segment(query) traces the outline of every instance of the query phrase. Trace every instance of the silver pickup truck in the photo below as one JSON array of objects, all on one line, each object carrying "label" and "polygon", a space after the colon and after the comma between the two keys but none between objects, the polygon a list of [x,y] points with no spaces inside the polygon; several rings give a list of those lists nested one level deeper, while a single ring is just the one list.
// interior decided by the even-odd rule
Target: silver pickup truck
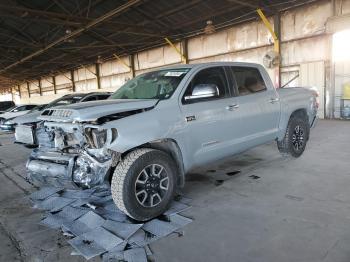
[{"label": "silver pickup truck", "polygon": [[284,154],[299,157],[303,152],[309,138],[310,128],[315,122],[317,111],[317,100],[314,92],[304,88],[275,89],[265,69],[258,64],[244,63],[208,63],[204,64],[180,65],[157,70],[140,75],[129,81],[119,89],[107,100],[77,104],[45,110],[40,117],[42,121],[36,133],[39,148],[33,151],[27,164],[28,176],[39,183],[89,188],[105,183],[110,184],[113,198],[118,208],[134,219],[144,221],[162,214],[169,206],[177,189],[184,186],[185,174],[197,167],[219,160],[273,140],[277,141],[278,149]]}]

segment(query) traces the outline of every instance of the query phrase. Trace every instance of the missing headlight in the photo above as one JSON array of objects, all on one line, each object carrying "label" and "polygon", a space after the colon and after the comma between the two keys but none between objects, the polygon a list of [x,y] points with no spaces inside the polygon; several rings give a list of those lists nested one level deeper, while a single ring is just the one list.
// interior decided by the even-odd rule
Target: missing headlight
[{"label": "missing headlight", "polygon": [[96,127],[89,126],[84,129],[85,131],[85,137],[87,142],[90,146],[90,148],[99,149],[100,149],[106,146],[106,144],[110,144],[114,142],[117,139],[118,135],[117,129],[114,128],[110,129],[104,129]]},{"label": "missing headlight", "polygon": [[101,148],[105,145],[107,138],[107,130],[103,130],[93,129],[91,131],[92,140],[95,147],[96,148]]}]

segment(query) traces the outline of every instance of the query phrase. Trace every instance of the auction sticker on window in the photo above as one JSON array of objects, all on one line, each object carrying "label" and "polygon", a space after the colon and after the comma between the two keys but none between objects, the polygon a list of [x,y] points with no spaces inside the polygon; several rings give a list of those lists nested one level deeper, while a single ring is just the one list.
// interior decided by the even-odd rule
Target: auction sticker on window
[{"label": "auction sticker on window", "polygon": [[170,71],[166,73],[165,76],[175,77],[179,77],[186,72],[183,71]]}]

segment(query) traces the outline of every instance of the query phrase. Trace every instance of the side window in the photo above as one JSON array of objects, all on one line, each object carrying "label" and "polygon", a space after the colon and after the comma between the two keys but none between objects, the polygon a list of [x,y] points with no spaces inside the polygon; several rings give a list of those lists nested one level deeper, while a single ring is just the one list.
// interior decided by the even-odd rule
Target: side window
[{"label": "side window", "polygon": [[27,105],[25,109],[26,110],[30,110],[38,106],[36,105]]},{"label": "side window", "polygon": [[19,106],[21,107],[17,107],[17,108],[12,111],[14,112],[18,112],[27,110],[26,107],[27,106]]},{"label": "side window", "polygon": [[97,98],[97,100],[103,100],[107,99],[110,95],[98,95]]},{"label": "side window", "polygon": [[231,67],[233,74],[237,84],[238,90],[239,95],[241,96],[248,95],[254,93],[261,92],[267,90],[265,83],[261,75],[259,70],[257,68],[247,67]]},{"label": "side window", "polygon": [[[192,80],[188,86],[182,99],[182,103],[189,103],[214,100],[227,97],[229,95],[227,81],[225,72],[223,67],[214,67],[210,68],[204,69],[197,73]],[[218,92],[218,94],[212,97],[195,99],[191,101],[186,100],[185,97],[192,96],[194,89],[200,87],[200,86],[204,87],[205,85],[209,85],[216,88]]]},{"label": "side window", "polygon": [[97,97],[95,96],[91,96],[86,98],[81,102],[95,101],[97,100]]}]

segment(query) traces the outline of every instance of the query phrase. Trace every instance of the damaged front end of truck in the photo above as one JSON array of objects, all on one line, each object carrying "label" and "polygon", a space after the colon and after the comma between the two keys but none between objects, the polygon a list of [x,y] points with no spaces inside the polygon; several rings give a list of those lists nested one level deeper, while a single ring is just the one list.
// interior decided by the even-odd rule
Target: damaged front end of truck
[{"label": "damaged front end of truck", "polygon": [[[149,110],[153,106],[148,102],[144,107],[140,108],[131,107],[128,111],[127,108],[116,110],[116,104],[110,105],[115,112],[107,112],[110,110],[104,106],[103,108],[95,107],[90,103],[91,108],[87,109],[88,104],[84,108],[62,109],[49,109],[44,111],[39,118],[43,121],[39,123],[35,133],[35,139],[40,147],[34,149],[27,163],[27,171],[29,179],[35,183],[41,185],[46,185],[63,186],[66,188],[72,188],[77,187],[90,188],[102,184],[109,181],[111,172],[118,163],[122,154],[111,149],[111,145],[115,142],[118,137],[118,132],[116,128],[103,128],[105,122],[117,120],[134,114]],[[103,100],[99,103],[103,106]]]}]

